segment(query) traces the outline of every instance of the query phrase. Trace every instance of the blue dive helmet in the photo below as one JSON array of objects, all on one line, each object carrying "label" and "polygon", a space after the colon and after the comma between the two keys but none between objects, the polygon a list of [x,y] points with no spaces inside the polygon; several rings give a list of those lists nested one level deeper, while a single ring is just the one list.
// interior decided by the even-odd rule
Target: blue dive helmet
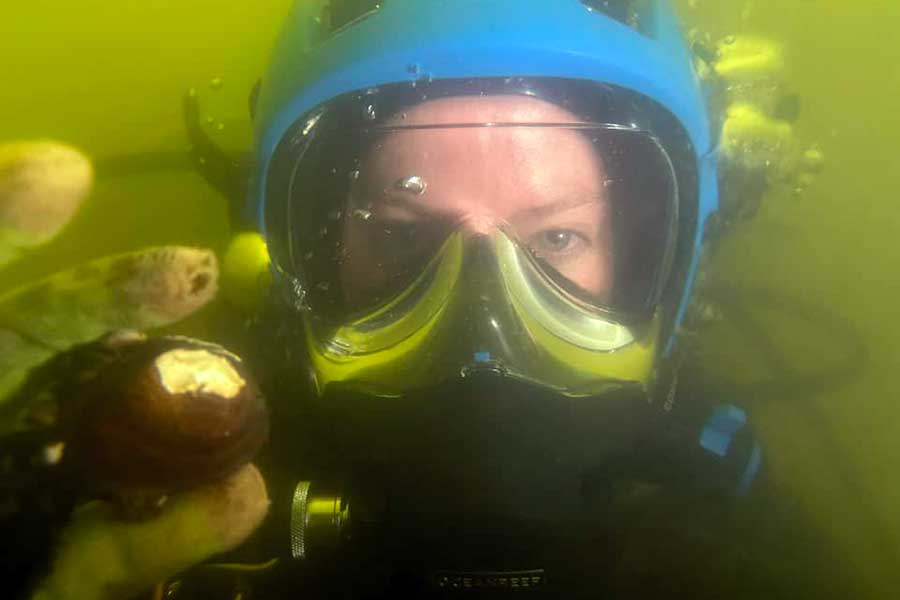
[{"label": "blue dive helmet", "polygon": [[[345,127],[370,128],[413,99],[458,94],[508,93],[534,95],[564,106],[588,122],[615,129],[647,132],[660,144],[673,169],[677,187],[673,235],[653,286],[635,305],[662,313],[653,330],[652,355],[665,357],[671,352],[676,332],[687,307],[698,264],[705,223],[718,206],[717,173],[713,135],[704,95],[674,13],[667,0],[379,0],[347,0],[318,3],[298,2],[286,24],[261,87],[257,117],[258,160],[252,193],[259,226],[266,239],[276,272],[316,314],[316,304],[332,306],[335,299],[316,299],[317,292],[330,287],[303,270],[291,224],[308,218],[292,204],[303,157],[325,151],[309,151],[309,139]],[[473,362],[490,362],[490,352],[475,352]],[[619,378],[641,379],[631,367],[614,366],[630,373]],[[321,360],[332,365],[343,364],[343,355]],[[358,339],[358,331],[346,334],[342,341]],[[414,334],[407,326],[404,341]]]}]

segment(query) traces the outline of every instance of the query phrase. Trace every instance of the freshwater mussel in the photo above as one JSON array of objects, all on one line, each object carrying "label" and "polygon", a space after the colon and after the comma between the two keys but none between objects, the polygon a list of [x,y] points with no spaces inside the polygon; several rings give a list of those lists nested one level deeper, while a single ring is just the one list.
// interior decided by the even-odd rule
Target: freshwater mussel
[{"label": "freshwater mussel", "polygon": [[217,345],[183,337],[150,337],[125,329],[71,349],[33,370],[19,392],[29,398],[29,424],[44,434],[43,456],[74,496],[81,498],[108,498],[118,503],[124,518],[138,519],[150,517],[164,504],[169,494],[226,477],[251,460],[268,435],[268,413],[261,391],[239,358]]}]

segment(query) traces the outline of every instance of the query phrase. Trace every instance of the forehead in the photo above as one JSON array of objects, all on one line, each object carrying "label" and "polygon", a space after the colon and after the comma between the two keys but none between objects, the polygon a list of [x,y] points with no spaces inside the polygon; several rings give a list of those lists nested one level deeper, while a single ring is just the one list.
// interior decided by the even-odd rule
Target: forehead
[{"label": "forehead", "polygon": [[[539,168],[548,172],[566,162],[597,162],[599,157],[585,137],[578,132],[564,127],[530,128],[526,126],[541,124],[584,124],[573,113],[557,105],[538,98],[522,95],[493,95],[489,96],[462,96],[429,100],[397,112],[388,120],[387,125],[409,127],[438,126],[438,129],[395,131],[385,136],[367,155],[367,163],[383,171],[428,164],[450,170],[464,166],[478,170],[503,164],[506,169],[515,164],[521,168]],[[442,129],[440,125],[473,125],[496,124],[522,124],[523,128],[483,127]]]},{"label": "forehead", "polygon": [[533,124],[538,123],[584,123],[581,119],[562,107],[538,98],[522,95],[494,95],[492,96],[465,96],[428,100],[399,112],[390,119],[389,125],[432,125],[462,123],[488,123],[495,122]]},{"label": "forehead", "polygon": [[[430,199],[440,197],[443,209],[472,208],[471,204],[490,205],[492,209],[507,211],[528,204],[547,202],[558,196],[604,195],[605,164],[587,135],[566,127],[527,127],[536,124],[581,124],[574,114],[560,106],[529,96],[502,95],[498,96],[467,96],[430,100],[398,112],[387,125],[409,126],[413,129],[393,130],[366,152],[358,189],[385,190],[401,178],[414,175],[427,181]],[[478,125],[487,123],[520,124],[524,127],[440,127],[444,125]],[[437,125],[434,129],[414,129],[419,127]]]}]

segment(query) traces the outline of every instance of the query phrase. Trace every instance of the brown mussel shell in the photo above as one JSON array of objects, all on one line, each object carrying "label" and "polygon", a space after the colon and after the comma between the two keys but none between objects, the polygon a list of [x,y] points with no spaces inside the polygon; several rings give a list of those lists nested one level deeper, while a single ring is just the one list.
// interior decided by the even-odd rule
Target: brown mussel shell
[{"label": "brown mussel shell", "polygon": [[55,437],[64,443],[61,468],[85,494],[152,493],[160,496],[222,478],[249,462],[266,440],[269,428],[267,408],[262,394],[239,358],[218,346],[182,337],[146,337],[135,332],[119,332],[71,350],[38,373],[45,396],[53,396]]}]

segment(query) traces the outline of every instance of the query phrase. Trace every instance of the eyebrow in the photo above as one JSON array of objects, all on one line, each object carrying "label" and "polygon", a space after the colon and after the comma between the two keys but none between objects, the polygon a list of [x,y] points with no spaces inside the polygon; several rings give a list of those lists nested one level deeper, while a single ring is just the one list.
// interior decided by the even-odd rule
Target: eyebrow
[{"label": "eyebrow", "polygon": [[538,218],[572,210],[593,203],[605,202],[607,199],[600,195],[589,195],[580,197],[576,200],[571,200],[564,202],[552,203],[547,203],[523,209],[516,212],[514,217],[519,218]]},{"label": "eyebrow", "polygon": [[390,206],[394,206],[406,209],[418,215],[425,217],[433,217],[437,211],[425,203],[414,200],[412,194],[399,190],[391,190],[391,192],[382,197],[385,203]]},{"label": "eyebrow", "polygon": [[[564,202],[550,202],[518,210],[511,216],[512,220],[524,218],[535,219],[573,210],[592,203],[598,203],[607,201],[603,195],[589,195],[581,196],[577,199]],[[400,207],[423,217],[433,218],[438,211],[427,204],[420,201],[416,201],[412,195],[398,190],[393,190],[383,198],[388,205]]]}]

